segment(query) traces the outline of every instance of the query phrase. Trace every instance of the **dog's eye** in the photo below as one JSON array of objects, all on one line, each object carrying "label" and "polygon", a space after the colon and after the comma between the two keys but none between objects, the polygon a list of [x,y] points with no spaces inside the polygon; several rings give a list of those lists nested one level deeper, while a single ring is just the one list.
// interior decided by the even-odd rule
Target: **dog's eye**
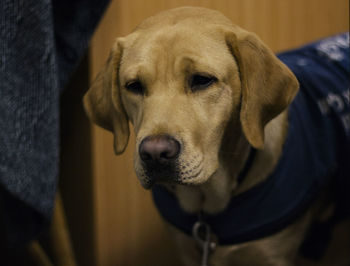
[{"label": "dog's eye", "polygon": [[198,74],[196,74],[192,76],[190,82],[190,86],[193,92],[194,91],[205,89],[212,85],[213,83],[217,81],[217,78],[212,76],[206,76]]},{"label": "dog's eye", "polygon": [[125,88],[129,91],[135,94],[138,94],[143,95],[144,93],[144,88],[140,81],[133,81],[126,83]]}]

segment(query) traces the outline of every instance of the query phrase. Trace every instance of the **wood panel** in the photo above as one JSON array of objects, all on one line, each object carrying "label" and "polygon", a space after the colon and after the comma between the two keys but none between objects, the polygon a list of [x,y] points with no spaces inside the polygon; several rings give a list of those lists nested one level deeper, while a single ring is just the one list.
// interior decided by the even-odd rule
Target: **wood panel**
[{"label": "wood panel", "polygon": [[[101,266],[116,265],[171,265],[169,261],[179,266],[165,227],[153,206],[149,192],[142,189],[133,172],[132,159],[134,140],[133,134],[127,149],[124,154],[118,157],[114,155],[112,145],[112,134],[93,126],[92,130],[93,152],[92,164],[94,181],[94,196],[95,230],[97,265]],[[93,78],[102,67],[108,55],[109,50],[116,37],[126,35],[143,19],[162,10],[184,5],[201,6],[217,9],[222,12],[240,26],[256,33],[275,51],[279,51],[294,47],[319,38],[348,30],[349,6],[348,0],[202,0],[121,0],[112,2],[99,27],[91,43],[91,78]]]},{"label": "wood panel", "polygon": [[94,226],[93,221],[94,215],[92,211],[93,199],[91,196],[93,193],[93,180],[91,162],[91,125],[84,111],[81,99],[83,96],[89,84],[89,59],[85,55],[79,66],[73,74],[69,83],[61,96],[61,106],[60,124],[61,128],[60,157],[60,189],[66,213],[68,225],[71,232],[71,236],[78,265],[85,266],[94,265],[95,260],[94,255],[94,241],[93,236]]}]

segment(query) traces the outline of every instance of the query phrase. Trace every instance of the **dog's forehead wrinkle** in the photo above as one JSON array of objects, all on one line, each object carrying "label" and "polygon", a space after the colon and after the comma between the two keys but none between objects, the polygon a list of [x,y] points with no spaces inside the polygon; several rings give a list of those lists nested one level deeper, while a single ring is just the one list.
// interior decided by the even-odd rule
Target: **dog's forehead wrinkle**
[{"label": "dog's forehead wrinkle", "polygon": [[174,64],[174,68],[181,71],[177,72],[184,73],[185,73],[189,75],[198,74],[208,75],[213,76],[218,78],[222,78],[223,70],[222,72],[223,67],[218,68],[218,65],[214,64],[211,61],[215,58],[213,58],[215,55],[209,59],[207,59],[205,54],[201,53],[196,54],[192,53],[189,53],[182,56],[177,57]]},{"label": "dog's forehead wrinkle", "polygon": [[123,62],[127,63],[127,72],[131,71],[140,67],[144,66],[149,69],[154,69],[154,72],[159,73],[165,72],[174,74],[179,73],[177,68],[185,67],[183,65],[196,67],[204,70],[221,73],[220,69],[216,69],[217,66],[227,65],[227,59],[230,57],[223,38],[206,33],[205,34],[192,29],[180,29],[171,31],[162,29],[156,32],[151,32],[146,35],[140,34],[138,38],[134,38],[133,43],[127,46]]}]

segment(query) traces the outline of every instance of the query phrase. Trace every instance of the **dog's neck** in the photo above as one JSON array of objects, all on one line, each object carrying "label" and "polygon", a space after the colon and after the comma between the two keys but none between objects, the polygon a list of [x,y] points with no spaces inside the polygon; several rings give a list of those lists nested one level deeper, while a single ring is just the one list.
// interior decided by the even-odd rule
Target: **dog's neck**
[{"label": "dog's neck", "polygon": [[[220,165],[216,172],[211,176],[207,182],[199,186],[187,186],[177,185],[175,189],[175,193],[178,199],[180,205],[185,211],[193,213],[203,211],[210,214],[214,214],[224,210],[231,198],[246,191],[266,179],[275,167],[281,154],[287,131],[287,112],[284,112],[268,123],[265,129],[265,144],[263,149],[257,151],[251,167],[243,178],[242,182],[237,182],[238,177],[245,166],[251,149],[251,147],[242,134],[233,139],[231,135],[228,139],[235,142],[226,144],[222,147],[230,147],[231,151],[221,149],[220,156]],[[227,134],[234,134],[231,131]]]}]

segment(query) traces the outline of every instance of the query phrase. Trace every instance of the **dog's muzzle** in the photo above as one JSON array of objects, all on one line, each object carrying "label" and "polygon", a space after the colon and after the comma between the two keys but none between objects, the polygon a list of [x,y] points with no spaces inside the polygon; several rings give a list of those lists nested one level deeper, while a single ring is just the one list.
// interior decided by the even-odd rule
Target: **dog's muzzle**
[{"label": "dog's muzzle", "polygon": [[181,149],[181,144],[174,137],[167,135],[156,135],[152,136],[149,136],[143,139],[139,146],[139,155],[142,161],[145,172],[151,183],[159,182],[163,181],[167,182],[172,181],[177,181],[179,174],[177,159],[178,159]]}]

